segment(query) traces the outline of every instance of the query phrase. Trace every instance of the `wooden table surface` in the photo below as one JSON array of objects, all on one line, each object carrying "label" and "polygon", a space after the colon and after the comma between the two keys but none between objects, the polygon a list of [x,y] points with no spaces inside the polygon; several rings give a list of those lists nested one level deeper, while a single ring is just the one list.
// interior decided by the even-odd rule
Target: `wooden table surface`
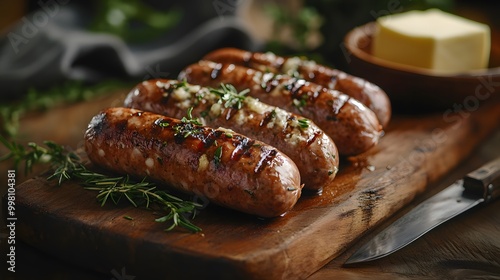
[{"label": "wooden table surface", "polygon": [[357,244],[310,277],[315,280],[324,279],[500,279],[500,199],[473,209],[441,225],[406,247],[384,258],[371,262],[355,264],[343,268],[343,264],[355,250],[381,230],[420,202],[431,196],[452,183],[463,175],[491,159],[500,156],[500,129],[478,148],[468,159],[464,161],[444,178],[429,188],[433,190],[422,195],[370,233],[361,238]]},{"label": "wooden table surface", "polygon": [[[360,239],[354,246],[313,274],[309,279],[472,279],[500,279],[500,201],[496,201],[472,210],[437,228],[407,247],[385,258],[372,262],[343,267],[343,263],[354,251],[359,246],[371,236],[423,199],[430,196],[459,178],[465,173],[477,167],[488,160],[500,155],[500,126],[483,144],[456,168],[441,180],[428,187],[428,191],[418,197],[411,204],[399,211],[380,226]],[[123,92],[89,102],[84,105],[80,104],[29,117],[23,120],[19,137],[21,142],[35,141],[39,142],[45,139],[52,139],[58,143],[73,145],[81,141],[81,129],[86,126],[88,118],[68,118],[64,121],[64,116],[89,115],[88,107],[103,104],[121,103]],[[127,274],[126,268],[115,268],[107,274],[102,274],[77,267],[24,244],[18,240],[16,247],[16,275],[8,273],[5,268],[0,271],[1,279],[130,279],[133,275]],[[5,266],[7,230],[3,226],[0,237],[1,261]],[[18,183],[25,177],[18,171]],[[65,131],[58,128],[67,122]],[[7,170],[7,166],[2,164],[0,170]],[[5,174],[0,174],[5,182]],[[55,124],[47,127],[47,123]],[[2,155],[5,150],[0,150]]]},{"label": "wooden table surface", "polygon": [[[380,260],[343,267],[345,260],[360,246],[374,235],[420,202],[446,187],[464,174],[491,159],[500,156],[500,127],[483,144],[456,168],[442,179],[427,188],[433,191],[427,191],[371,232],[365,235],[353,246],[312,275],[308,279],[474,279],[500,279],[500,200],[473,209],[440,226],[400,251]],[[0,202],[0,253],[0,279],[129,279],[141,279],[128,273],[125,267],[119,267],[104,274],[84,269],[47,254],[25,244],[18,240],[16,244],[16,274],[6,271],[7,233],[3,212],[4,206]],[[52,139],[61,144],[72,145],[81,141],[81,127],[85,126],[89,119],[83,118],[68,119],[64,117],[71,111],[73,115],[88,115],[86,106],[75,105],[68,108],[60,108],[48,113],[37,114],[26,118],[22,121],[19,140],[25,143],[31,141],[39,142],[46,139]],[[90,101],[95,103],[108,102],[119,104],[121,99],[111,95],[100,100]],[[11,166],[0,162],[0,182],[6,182],[6,170]],[[27,178],[19,171],[17,183]],[[6,151],[0,147],[0,157]],[[54,124],[47,128],[46,123]],[[62,124],[66,129],[59,129]],[[4,193],[5,185],[0,190]],[[196,269],[195,263],[192,269]]]}]

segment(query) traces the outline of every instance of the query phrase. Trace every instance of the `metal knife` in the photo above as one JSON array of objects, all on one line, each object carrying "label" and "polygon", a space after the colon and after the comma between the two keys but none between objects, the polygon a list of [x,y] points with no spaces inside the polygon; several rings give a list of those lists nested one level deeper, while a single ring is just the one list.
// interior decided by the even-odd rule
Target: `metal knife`
[{"label": "metal knife", "polygon": [[350,264],[375,260],[386,256],[404,247],[439,225],[481,203],[485,203],[497,198],[500,196],[500,157],[487,163],[478,169],[471,172],[442,191],[418,205],[413,209],[378,234],[371,240],[360,248],[347,260],[345,264]]}]

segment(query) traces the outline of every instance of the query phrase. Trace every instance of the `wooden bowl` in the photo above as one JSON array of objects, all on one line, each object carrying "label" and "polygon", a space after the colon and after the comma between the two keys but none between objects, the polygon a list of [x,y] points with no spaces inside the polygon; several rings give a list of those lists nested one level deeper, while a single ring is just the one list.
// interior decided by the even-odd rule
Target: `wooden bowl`
[{"label": "wooden bowl", "polygon": [[361,77],[381,87],[390,97],[394,110],[406,112],[413,111],[419,112],[433,110],[450,109],[455,111],[460,110],[475,110],[483,102],[496,102],[500,93],[500,45],[494,43],[494,37],[492,33],[492,50],[490,56],[490,68],[456,75],[442,75],[434,73],[430,70],[398,64],[375,57],[371,53],[372,37],[376,28],[375,23],[373,22],[356,28],[348,33],[344,40],[347,51],[346,58],[350,72],[354,75]]}]

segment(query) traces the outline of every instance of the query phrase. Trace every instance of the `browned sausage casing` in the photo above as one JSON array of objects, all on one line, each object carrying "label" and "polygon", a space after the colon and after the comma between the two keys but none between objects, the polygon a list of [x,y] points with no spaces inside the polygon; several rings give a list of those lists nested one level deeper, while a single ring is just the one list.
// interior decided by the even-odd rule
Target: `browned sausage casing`
[{"label": "browned sausage casing", "polygon": [[372,110],[376,114],[380,124],[384,127],[388,126],[391,116],[391,103],[386,93],[379,87],[361,78],[350,75],[342,71],[321,65],[317,64],[313,61],[308,60],[297,57],[282,57],[269,52],[265,53],[255,52],[251,52],[234,48],[222,48],[214,51],[206,55],[204,59],[216,62],[227,63],[231,63],[256,69],[260,71],[287,74],[296,77],[300,77],[311,82],[327,87],[331,89],[338,90],[358,100]]},{"label": "browned sausage casing", "polygon": [[273,217],[281,215],[292,208],[300,196],[301,190],[299,171],[293,161],[281,152],[266,144],[235,133],[229,137],[225,131],[202,126],[197,126],[190,123],[148,112],[126,108],[109,108],[96,115],[91,121],[85,134],[85,148],[90,160],[97,165],[119,173],[141,177],[146,176],[152,179],[161,181],[172,187],[185,192],[204,196],[214,203],[248,213],[264,217]]},{"label": "browned sausage casing", "polygon": [[205,86],[217,87],[222,83],[232,84],[239,90],[250,89],[249,95],[263,102],[303,116],[312,120],[334,141],[340,155],[355,155],[365,152],[377,143],[382,132],[382,128],[375,114],[368,108],[358,101],[338,91],[328,89],[322,86],[297,78],[293,78],[286,75],[278,75],[270,73],[265,73],[249,68],[232,64],[225,64],[208,61],[201,61],[185,68],[179,75],[179,80],[185,80],[189,83]]},{"label": "browned sausage casing", "polygon": [[[295,163],[299,169],[304,187],[309,190],[318,191],[332,183],[338,170],[338,151],[333,141],[311,121],[303,117],[264,103],[260,102],[254,98],[230,91],[230,87],[219,88],[214,94],[215,90],[174,80],[156,79],[140,83],[129,93],[125,100],[124,106],[156,113],[176,118],[185,117],[188,109],[192,107],[192,115],[198,118],[205,125],[212,127],[223,127],[269,144],[288,155]],[[235,101],[234,104],[226,102]]]}]

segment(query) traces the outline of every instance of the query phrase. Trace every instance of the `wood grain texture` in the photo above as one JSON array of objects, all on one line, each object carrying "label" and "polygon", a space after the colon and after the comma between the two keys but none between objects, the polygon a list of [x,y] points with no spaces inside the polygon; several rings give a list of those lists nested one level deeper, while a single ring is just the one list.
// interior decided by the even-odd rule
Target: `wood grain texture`
[{"label": "wood grain texture", "polygon": [[498,200],[486,205],[481,205],[449,221],[433,230],[406,247],[384,258],[375,261],[347,266],[342,266],[348,257],[358,248],[372,237],[418,204],[449,185],[470,171],[480,166],[486,162],[500,156],[500,130],[497,129],[497,133],[459,165],[443,179],[431,184],[432,189],[420,196],[384,222],[374,230],[364,236],[352,247],[311,276],[310,279],[441,279],[498,279],[500,275],[500,239],[498,235],[500,231],[500,201]]},{"label": "wood grain texture", "polygon": [[[219,279],[287,279],[307,277],[339,255],[366,233],[423,192],[429,184],[436,181],[465,158],[489,135],[500,125],[500,103],[486,105],[473,112],[461,112],[454,118],[446,118],[441,114],[414,116],[396,116],[379,145],[363,155],[346,159],[341,163],[341,170],[333,185],[326,189],[322,195],[305,195],[291,212],[278,219],[263,220],[211,205],[194,220],[204,230],[203,234],[192,234],[180,231],[168,233],[161,231],[165,225],[154,223],[155,213],[128,207],[98,206],[94,195],[72,182],[58,187],[39,176],[18,186],[16,198],[19,206],[18,238],[31,245],[63,260],[106,273],[125,267],[128,274],[144,278],[191,278],[213,276]],[[126,215],[133,217],[132,221],[122,218]],[[349,274],[350,270],[341,270]]]}]

